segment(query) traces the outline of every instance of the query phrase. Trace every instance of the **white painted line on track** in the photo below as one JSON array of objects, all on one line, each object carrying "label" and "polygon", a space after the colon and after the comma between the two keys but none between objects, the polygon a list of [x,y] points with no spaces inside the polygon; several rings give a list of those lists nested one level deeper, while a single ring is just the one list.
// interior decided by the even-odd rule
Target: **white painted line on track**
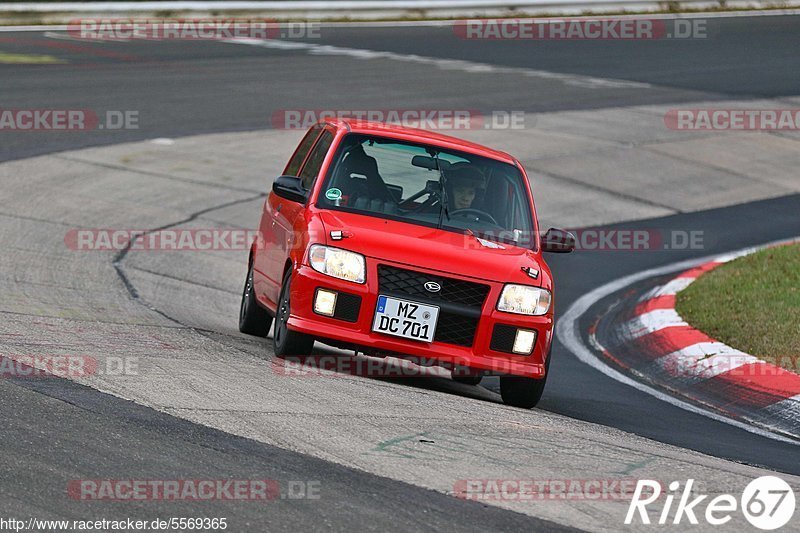
[{"label": "white painted line on track", "polygon": [[0,32],[32,32],[55,31],[66,31],[69,27],[65,25],[27,25],[23,26],[0,26]]},{"label": "white painted line on track", "polygon": [[599,13],[595,15],[555,15],[538,17],[529,15],[522,15],[518,17],[499,16],[495,17],[490,16],[480,17],[465,17],[461,19],[414,21],[369,21],[361,22],[357,21],[325,22],[320,23],[324,27],[396,27],[419,26],[447,26],[459,21],[468,20],[497,20],[508,19],[524,21],[550,19],[559,20],[563,19],[576,20],[595,20],[599,18],[630,19],[642,18],[671,20],[676,19],[694,19],[727,18],[773,16],[795,16],[800,15],[800,8],[794,9],[758,10],[747,11],[672,13],[649,13],[612,15]]},{"label": "white painted line on track", "polygon": [[[53,39],[74,41],[81,42],[86,42],[91,40],[72,36],[66,33],[61,33],[49,31],[43,33],[44,37]],[[130,39],[109,39],[101,41],[104,43],[111,43],[130,42]],[[100,42],[98,41],[92,41],[95,42]]]},{"label": "white painted line on track", "polygon": [[724,263],[729,262],[740,257],[746,256],[758,251],[760,247],[751,247],[746,249],[745,249],[734,252],[728,254],[724,254],[717,258],[715,262]]},{"label": "white painted line on track", "polygon": [[686,288],[694,281],[694,278],[683,277],[685,278],[676,278],[663,285],[655,288],[645,294],[646,297],[642,297],[641,301],[645,301],[657,297],[674,295]]},{"label": "white painted line on track", "polygon": [[[561,343],[581,361],[613,379],[681,409],[733,426],[763,437],[800,446],[800,442],[746,423],[711,412],[679,399],[636,380],[605,364],[582,340],[579,327],[580,319],[595,303],[637,281],[695,267],[701,264],[716,260],[719,254],[688,260],[650,269],[620,278],[595,289],[575,301],[556,324],[556,334]],[[771,246],[798,241],[798,237],[769,242],[762,246]],[[753,247],[749,247],[733,253],[740,253]]]},{"label": "white painted line on track", "polygon": [[358,59],[385,59],[433,66],[443,70],[456,70],[464,72],[491,74],[511,74],[558,81],[568,85],[592,89],[647,89],[653,87],[649,84],[624,80],[568,74],[520,67],[506,67],[470,61],[430,57],[413,54],[402,54],[394,52],[352,48],[295,41],[289,41],[242,38],[243,39],[227,39],[222,42],[262,47],[270,49],[303,51],[312,55],[346,56]]}]

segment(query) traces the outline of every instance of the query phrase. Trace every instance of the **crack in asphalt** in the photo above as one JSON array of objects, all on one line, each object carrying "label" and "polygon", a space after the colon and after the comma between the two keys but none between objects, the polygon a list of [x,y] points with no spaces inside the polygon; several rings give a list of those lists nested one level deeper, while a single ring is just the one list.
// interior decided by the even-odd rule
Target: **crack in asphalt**
[{"label": "crack in asphalt", "polygon": [[225,346],[238,352],[252,356],[252,353],[237,346],[221,342],[219,338],[213,336],[241,340],[236,336],[215,330],[196,327],[184,323],[146,301],[141,296],[133,283],[128,276],[123,265],[125,259],[130,251],[134,241],[154,232],[160,231],[191,222],[205,214],[213,211],[252,201],[267,196],[262,192],[257,195],[226,202],[196,211],[186,218],[148,230],[127,243],[125,247],[114,256],[112,264],[118,276],[132,299],[145,307],[177,325]]},{"label": "crack in asphalt", "polygon": [[265,192],[257,195],[235,200],[209,207],[195,212],[186,218],[148,230],[130,241],[113,257],[112,264],[126,289],[132,298],[140,303],[149,309],[154,311],[171,321],[187,327],[191,329],[195,329],[170,316],[164,312],[149,304],[139,295],[138,291],[128,277],[122,264],[135,241],[155,232],[172,228],[182,224],[186,224],[195,220],[204,214],[213,211],[252,201],[266,196]]}]

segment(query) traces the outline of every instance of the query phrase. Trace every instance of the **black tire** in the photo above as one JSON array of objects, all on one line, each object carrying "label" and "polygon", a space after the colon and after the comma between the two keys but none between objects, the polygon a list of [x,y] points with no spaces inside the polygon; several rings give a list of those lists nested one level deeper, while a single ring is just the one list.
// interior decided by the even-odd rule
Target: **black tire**
[{"label": "black tire", "polygon": [[500,387],[502,400],[507,405],[529,409],[535,407],[539,402],[543,394],[549,373],[550,353],[545,363],[545,376],[540,379],[515,376],[500,376]]},{"label": "black tire", "polygon": [[314,344],[314,337],[288,329],[288,321],[290,313],[290,296],[291,270],[289,270],[284,277],[282,284],[275,321],[275,328],[273,336],[275,354],[278,356],[297,355],[310,355]]},{"label": "black tire", "polygon": [[455,369],[451,371],[451,379],[456,382],[467,385],[478,385],[481,381],[483,377],[481,373],[475,373],[469,372],[467,369],[461,368],[459,369]]},{"label": "black tire", "polygon": [[267,337],[273,322],[273,316],[257,302],[254,291],[253,280],[253,267],[251,263],[248,269],[241,302],[240,306],[239,323],[239,328],[240,332],[259,337]]}]

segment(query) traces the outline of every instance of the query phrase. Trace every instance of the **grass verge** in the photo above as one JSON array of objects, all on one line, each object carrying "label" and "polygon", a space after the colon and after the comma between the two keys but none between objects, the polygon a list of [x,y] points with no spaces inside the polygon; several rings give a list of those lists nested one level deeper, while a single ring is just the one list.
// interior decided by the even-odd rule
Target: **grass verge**
[{"label": "grass verge", "polygon": [[47,55],[14,54],[1,52],[0,51],[0,64],[63,64],[67,62],[53,56]]},{"label": "grass verge", "polygon": [[712,337],[732,347],[800,374],[800,243],[763,250],[722,265],[702,276],[677,296],[677,311],[688,323]]}]

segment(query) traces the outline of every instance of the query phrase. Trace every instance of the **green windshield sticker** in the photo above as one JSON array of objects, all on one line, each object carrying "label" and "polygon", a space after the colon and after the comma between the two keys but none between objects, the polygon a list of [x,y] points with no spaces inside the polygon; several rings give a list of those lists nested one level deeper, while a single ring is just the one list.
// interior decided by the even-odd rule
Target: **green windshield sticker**
[{"label": "green windshield sticker", "polygon": [[328,200],[334,201],[339,199],[342,197],[342,193],[340,189],[336,188],[331,188],[326,191],[325,196]]}]

